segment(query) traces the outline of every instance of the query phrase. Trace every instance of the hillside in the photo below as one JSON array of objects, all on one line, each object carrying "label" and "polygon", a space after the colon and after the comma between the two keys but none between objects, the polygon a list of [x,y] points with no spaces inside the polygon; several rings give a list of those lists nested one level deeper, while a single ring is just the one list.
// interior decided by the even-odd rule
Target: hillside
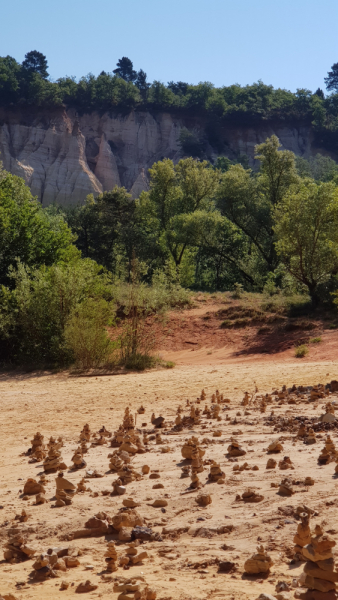
[{"label": "hillside", "polygon": [[189,114],[189,111],[179,111],[133,110],[129,112],[113,111],[101,113],[97,112],[78,114],[74,108],[35,108],[27,107],[0,108],[0,158],[7,170],[24,178],[28,185],[44,206],[56,202],[62,205],[76,204],[83,201],[89,193],[97,194],[118,185],[125,186],[136,197],[142,190],[147,188],[147,171],[153,163],[166,157],[177,161],[182,154],[178,139],[182,128],[186,128],[204,141],[204,157],[213,161],[220,153],[233,159],[242,153],[248,156],[250,166],[254,164],[254,146],[273,134],[277,135],[285,149],[292,150],[296,155],[308,157],[318,152],[328,154],[315,140],[314,131],[309,121],[258,120],[255,125],[241,124],[239,118],[212,124],[208,116]]}]

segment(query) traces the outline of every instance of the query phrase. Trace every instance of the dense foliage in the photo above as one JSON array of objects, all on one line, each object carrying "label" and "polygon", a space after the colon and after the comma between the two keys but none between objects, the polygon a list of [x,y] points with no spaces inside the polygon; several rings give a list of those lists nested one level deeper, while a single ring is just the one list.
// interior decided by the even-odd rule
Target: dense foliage
[{"label": "dense foliage", "polygon": [[237,84],[216,88],[211,82],[202,82],[195,86],[184,82],[170,82],[166,85],[159,81],[148,82],[146,73],[141,69],[137,72],[133,67],[132,61],[126,57],[121,58],[112,72],[102,71],[96,78],[92,73],[82,77],[77,81],[74,77],[66,76],[54,81],[48,79],[48,66],[46,56],[36,51],[27,53],[24,61],[20,64],[12,56],[0,57],[0,106],[27,105],[54,107],[64,104],[83,112],[112,110],[129,111],[134,108],[180,111],[205,115],[210,119],[211,137],[213,125],[225,122],[229,119],[247,123],[256,122],[260,120],[294,120],[312,123],[320,143],[333,148],[337,147],[336,133],[338,126],[337,64],[333,66],[326,79],[327,88],[335,93],[326,97],[320,88],[314,93],[307,89],[298,89],[295,93],[268,85],[260,81],[251,85],[242,86]]}]

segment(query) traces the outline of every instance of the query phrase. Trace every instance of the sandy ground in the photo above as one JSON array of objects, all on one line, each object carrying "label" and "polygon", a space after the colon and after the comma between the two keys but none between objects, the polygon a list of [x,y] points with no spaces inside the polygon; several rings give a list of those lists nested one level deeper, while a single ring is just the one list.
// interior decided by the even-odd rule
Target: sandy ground
[{"label": "sandy ground", "polygon": [[[125,408],[129,405],[134,413],[142,402],[147,412],[138,418],[138,424],[150,422],[152,411],[172,422],[179,404],[184,406],[187,399],[194,401],[205,388],[208,405],[212,394],[216,389],[232,400],[227,414],[232,418],[239,412],[237,425],[230,425],[223,412],[217,427],[222,430],[222,438],[211,438],[216,423],[202,420],[204,426],[167,437],[171,452],[163,455],[160,446],[150,443],[150,452],[136,456],[132,463],[138,470],[144,464],[159,470],[164,489],[152,490],[154,482],[146,476],[128,486],[127,494],[140,502],[139,512],[158,533],[165,527],[173,530],[189,526],[189,530],[177,536],[163,535],[163,541],[145,543],[150,558],[126,571],[121,568],[112,576],[126,577],[139,576],[157,590],[157,599],[201,600],[217,598],[254,599],[262,592],[273,593],[278,580],[290,581],[303,570],[289,564],[285,548],[291,548],[297,524],[294,518],[285,519],[277,507],[305,503],[319,512],[316,523],[325,518],[329,528],[338,530],[336,505],[337,483],[333,477],[334,463],[321,467],[316,462],[323,440],[309,447],[293,440],[294,436],[284,434],[284,455],[290,456],[295,466],[292,477],[314,476],[315,486],[301,489],[292,498],[281,498],[270,485],[290,472],[266,471],[266,441],[281,436],[262,423],[265,416],[255,409],[246,417],[240,404],[244,390],[266,392],[283,385],[324,383],[338,377],[337,360],[297,360],[290,357],[222,360],[222,348],[208,355],[205,349],[175,353],[177,365],[174,369],[98,377],[74,377],[64,374],[3,375],[0,379],[1,414],[0,503],[0,542],[3,547],[12,518],[24,508],[29,512],[30,542],[41,552],[51,547],[66,544],[61,540],[65,534],[84,526],[85,521],[99,510],[106,510],[112,517],[122,505],[122,497],[101,496],[102,490],[111,489],[111,481],[117,477],[108,472],[108,453],[113,451],[108,445],[91,448],[86,456],[88,468],[99,469],[106,476],[89,482],[91,489],[101,494],[95,498],[88,493],[76,495],[71,506],[54,509],[55,475],[49,475],[46,493],[48,504],[35,506],[33,497],[27,503],[21,499],[24,482],[29,477],[35,477],[43,471],[41,464],[29,464],[28,457],[20,455],[28,449],[34,433],[39,430],[45,437],[63,435],[65,445],[61,453],[68,466],[83,426],[87,421],[94,433],[103,425],[114,432],[122,421]],[[15,565],[0,561],[0,593],[13,593],[17,599],[72,598],[77,583],[89,579],[99,587],[88,597],[117,598],[111,581],[104,574],[104,556],[107,540],[103,537],[77,540],[72,544],[82,549],[81,566],[61,574],[60,579],[33,584],[29,582],[32,560]],[[195,501],[196,493],[184,494],[191,480],[181,478],[181,447],[184,440],[193,434],[215,440],[206,449],[205,459],[217,459],[226,475],[226,485],[207,484],[208,465],[200,476],[205,490],[212,494],[212,503],[206,508],[199,508]],[[254,551],[259,539],[269,550],[274,562],[270,576],[264,579],[243,577],[243,563]],[[230,437],[235,434],[248,453],[237,461],[258,465],[259,471],[246,471],[235,477],[232,464],[225,456]],[[321,401],[315,410],[311,404],[288,405],[274,408],[276,414],[316,416],[323,412]],[[194,563],[215,558],[234,561],[238,566],[234,575],[218,573],[217,565],[194,569]],[[264,495],[264,501],[250,506],[235,502],[235,495],[250,486]],[[169,501],[166,513],[149,506],[150,499],[165,498]],[[235,527],[230,534],[216,534],[217,527],[231,524]],[[65,475],[75,483],[83,476],[84,471]],[[75,584],[60,592],[61,579]],[[118,544],[118,555],[126,547]],[[326,507],[329,500],[334,506]]]}]

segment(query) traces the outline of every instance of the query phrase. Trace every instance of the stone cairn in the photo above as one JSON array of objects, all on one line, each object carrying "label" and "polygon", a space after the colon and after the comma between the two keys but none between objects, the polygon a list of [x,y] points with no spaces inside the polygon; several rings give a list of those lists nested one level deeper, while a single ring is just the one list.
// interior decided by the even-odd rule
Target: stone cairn
[{"label": "stone cairn", "polygon": [[87,466],[87,464],[83,457],[82,450],[79,446],[77,449],[77,451],[76,449],[72,458],[73,466],[74,469],[79,469],[83,468]]},{"label": "stone cairn", "polygon": [[230,457],[237,457],[242,456],[246,454],[246,451],[241,447],[239,443],[236,439],[232,439],[230,444],[227,449],[227,452]]},{"label": "stone cairn", "polygon": [[263,573],[261,574],[269,573],[271,568],[273,564],[271,557],[267,554],[262,545],[257,547],[257,551],[248,559],[246,561],[244,565],[244,569],[245,573],[250,574],[256,574]]},{"label": "stone cairn", "polygon": [[71,505],[73,497],[76,492],[76,488],[74,484],[65,479],[62,472],[60,472],[55,480],[56,482],[56,494],[55,492],[56,501],[55,506],[62,507],[66,505]]},{"label": "stone cairn", "polygon": [[85,424],[80,434],[80,442],[85,442],[85,443],[90,441],[91,433],[90,429],[89,424]]},{"label": "stone cairn", "polygon": [[198,450],[200,458],[204,457],[205,452],[199,445],[198,438],[194,436],[192,436],[192,437],[185,441],[181,449],[181,453],[183,458],[186,459],[192,459],[192,455]]},{"label": "stone cairn", "polygon": [[52,448],[56,450],[59,450],[62,446],[63,448],[63,440],[61,436],[59,436],[57,440],[52,436],[51,436],[48,442],[47,446],[49,450]]},{"label": "stone cairn", "polygon": [[138,551],[138,547],[140,544],[140,540],[136,540],[127,544],[126,555],[121,557],[119,562],[120,566],[133,565],[137,564],[141,562],[146,558],[148,558],[148,555],[146,551]]},{"label": "stone cairn", "polygon": [[295,551],[294,560],[304,560],[302,552],[303,548],[310,543],[311,539],[311,534],[309,524],[310,515],[306,512],[302,512],[299,516],[301,520],[301,523],[299,523],[296,534],[293,540],[295,544],[294,551]]},{"label": "stone cairn", "polygon": [[221,470],[220,465],[220,464],[212,460],[212,464],[210,466],[210,471],[208,475],[208,480],[211,482],[217,482],[221,479],[224,479],[225,475],[223,471]]},{"label": "stone cairn", "polygon": [[334,444],[329,434],[325,440],[325,444],[318,458],[318,463],[321,464],[327,464],[336,458],[336,449]]},{"label": "stone cairn", "polygon": [[278,463],[279,469],[283,470],[290,469],[294,469],[293,463],[292,462],[290,458],[286,456]]},{"label": "stone cairn", "polygon": [[107,571],[111,573],[116,571],[118,567],[117,566],[117,554],[115,544],[113,541],[107,543],[107,549],[104,555],[105,557],[106,567]]},{"label": "stone cairn", "polygon": [[318,524],[311,536],[310,543],[302,547],[302,553],[307,562],[304,564],[304,571],[300,577],[300,581],[301,585],[310,590],[316,590],[320,592],[326,593],[336,589],[336,583],[338,580],[338,573],[335,569],[334,558],[332,554],[332,549],[336,544],[332,537],[324,533],[321,527]]},{"label": "stone cairn", "polygon": [[284,478],[279,485],[279,489],[278,491],[279,495],[284,496],[290,496],[294,493],[292,481],[290,478]]},{"label": "stone cairn", "polygon": [[272,469],[276,468],[277,462],[275,459],[271,458],[269,458],[266,465],[266,469]]},{"label": "stone cairn", "polygon": [[31,448],[29,452],[31,458],[37,461],[43,460],[46,456],[46,449],[44,443],[43,444],[44,437],[41,433],[37,432],[34,436],[33,440],[31,440],[32,447]]},{"label": "stone cairn", "polygon": [[37,552],[27,544],[27,539],[23,533],[21,532],[19,528],[15,527],[16,528],[11,528],[8,541],[5,545],[4,559],[11,564],[19,563],[27,559],[32,557]]},{"label": "stone cairn", "polygon": [[250,398],[249,393],[246,391],[244,394],[244,396],[241,403],[242,406],[248,406]]},{"label": "stone cairn", "polygon": [[83,493],[87,491],[90,491],[88,487],[87,489],[85,478],[82,478],[77,484],[77,493]]},{"label": "stone cairn", "polygon": [[305,444],[310,445],[316,443],[316,436],[314,431],[311,427],[308,431],[307,436],[304,441]]},{"label": "stone cairn", "polygon": [[59,450],[57,446],[56,448],[54,443],[49,448],[47,457],[45,459],[43,465],[45,473],[51,473],[56,472],[59,470],[66,470],[67,468],[66,464],[64,463]]},{"label": "stone cairn", "polygon": [[118,472],[118,471],[123,469],[125,462],[130,463],[130,459],[128,454],[128,458],[126,461],[121,455],[119,451],[116,450],[112,453],[108,454],[108,458],[110,458],[109,469],[110,471],[114,472]]}]

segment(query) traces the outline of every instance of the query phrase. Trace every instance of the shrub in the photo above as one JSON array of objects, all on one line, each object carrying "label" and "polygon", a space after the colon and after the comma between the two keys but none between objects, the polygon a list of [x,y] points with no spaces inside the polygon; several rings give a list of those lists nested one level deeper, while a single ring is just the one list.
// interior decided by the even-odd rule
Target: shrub
[{"label": "shrub", "polygon": [[149,355],[136,352],[127,357],[124,363],[126,369],[141,371],[151,367],[155,366],[157,361],[154,357]]},{"label": "shrub", "polygon": [[313,344],[317,344],[321,342],[322,342],[322,338],[320,337],[315,337],[309,340],[309,342]]},{"label": "shrub", "polygon": [[92,368],[104,367],[112,363],[113,357],[113,353],[117,345],[110,340],[107,333],[106,326],[112,324],[112,318],[114,315],[114,307],[104,299],[95,300],[90,298],[75,308],[65,328],[65,339],[67,344],[72,351],[76,367],[85,370]]},{"label": "shrub", "polygon": [[243,291],[243,285],[239,283],[235,283],[234,285],[234,289],[232,295],[233,298],[235,299],[239,299],[242,297]]},{"label": "shrub", "polygon": [[232,325],[232,321],[228,319],[226,320],[225,320],[221,323],[220,328],[230,328]]},{"label": "shrub", "polygon": [[295,357],[300,358],[302,358],[307,355],[309,351],[308,347],[304,344],[299,346],[298,346],[295,351]]}]

